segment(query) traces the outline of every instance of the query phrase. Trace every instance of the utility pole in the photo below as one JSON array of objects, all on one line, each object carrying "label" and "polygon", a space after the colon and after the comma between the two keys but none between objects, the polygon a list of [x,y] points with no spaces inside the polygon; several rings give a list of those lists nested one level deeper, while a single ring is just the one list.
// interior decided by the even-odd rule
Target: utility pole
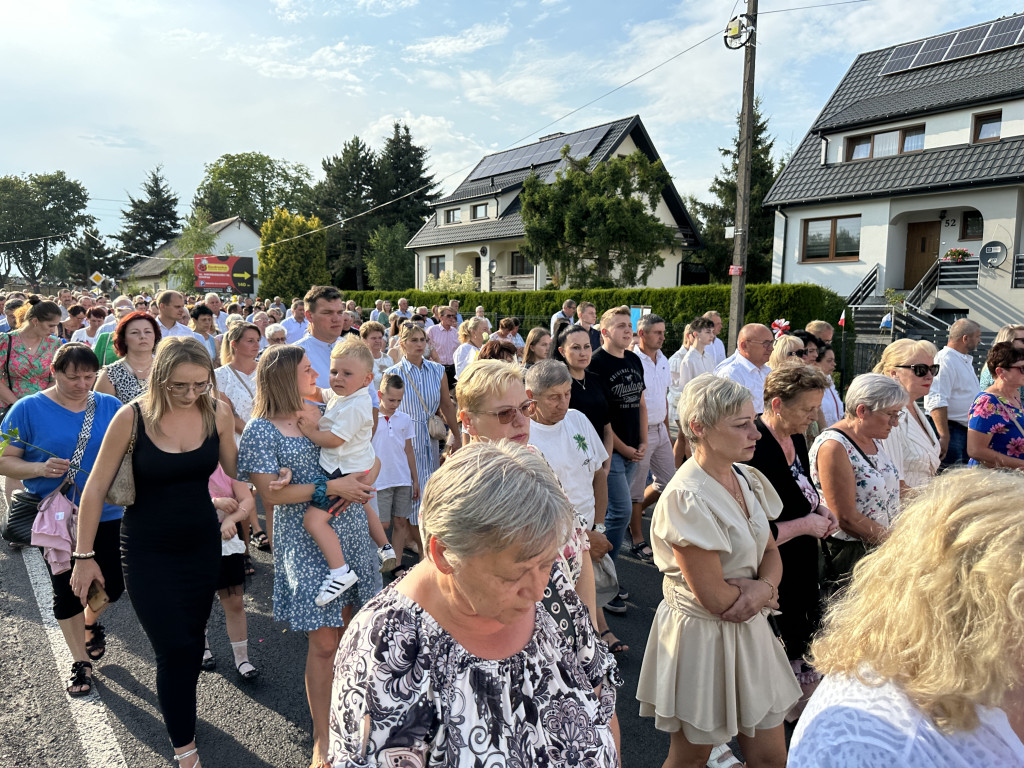
[{"label": "utility pole", "polygon": [[736,205],[733,258],[730,273],[732,277],[729,315],[728,350],[730,354],[735,350],[740,329],[744,323],[746,274],[750,211],[750,182],[753,136],[752,130],[753,118],[758,0],[747,0],[747,13],[730,22],[725,39],[726,47],[744,47],[744,59],[742,103],[740,121],[740,133],[738,146]]}]

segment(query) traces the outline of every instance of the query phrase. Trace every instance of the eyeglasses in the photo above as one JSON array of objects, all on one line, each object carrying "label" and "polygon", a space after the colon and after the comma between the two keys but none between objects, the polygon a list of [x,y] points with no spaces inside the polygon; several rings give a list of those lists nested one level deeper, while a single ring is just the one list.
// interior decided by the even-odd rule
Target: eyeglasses
[{"label": "eyeglasses", "polygon": [[477,414],[486,414],[496,416],[500,424],[509,424],[515,417],[516,413],[520,413],[523,417],[528,419],[531,411],[536,401],[531,400],[521,406],[505,408],[498,411],[478,411]]},{"label": "eyeglasses", "polygon": [[1010,369],[1016,370],[1019,372],[1024,372],[1024,366],[1016,365],[1012,366],[1009,366]]},{"label": "eyeglasses", "polygon": [[894,424],[898,425],[905,418],[906,412],[901,409],[900,411],[894,414],[879,410],[880,411],[873,411],[874,413],[878,413],[887,418],[890,424]]},{"label": "eyeglasses", "polygon": [[204,383],[165,383],[164,386],[168,391],[174,394],[181,395],[185,394],[191,391],[198,395],[206,395],[213,391],[213,386],[212,382],[206,382]]},{"label": "eyeglasses", "polygon": [[762,345],[766,349],[772,349],[774,346],[774,340],[756,341],[752,340],[748,343],[754,344],[758,344]]},{"label": "eyeglasses", "polygon": [[795,350],[788,353],[786,357],[792,356],[796,356],[800,358],[804,358],[808,352],[805,348],[801,350]]},{"label": "eyeglasses", "polygon": [[929,373],[934,376],[938,375],[940,368],[940,364],[934,364],[930,366],[923,364],[914,364],[912,365],[902,365],[892,366],[896,368],[910,369],[916,377],[926,377]]}]

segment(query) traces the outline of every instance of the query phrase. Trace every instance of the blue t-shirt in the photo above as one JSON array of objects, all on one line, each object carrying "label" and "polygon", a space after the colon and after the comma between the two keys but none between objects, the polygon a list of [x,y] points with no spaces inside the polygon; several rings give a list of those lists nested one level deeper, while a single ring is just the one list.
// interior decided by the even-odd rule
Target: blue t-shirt
[{"label": "blue t-shirt", "polygon": [[[70,459],[74,452],[86,411],[70,412],[40,391],[16,402],[2,421],[2,429],[6,434],[12,426],[18,429],[19,437],[64,459]],[[88,443],[80,466],[87,471],[92,469],[109,424],[122,404],[115,396],[95,392],[96,409]],[[23,482],[27,490],[43,498],[56,488],[61,478],[27,478]],[[23,459],[30,462],[45,462],[51,455],[13,440],[11,444],[24,450]],[[104,504],[100,521],[116,520],[123,516],[124,507]],[[76,488],[74,502],[80,503],[82,490],[89,475],[80,471],[75,480]]]}]

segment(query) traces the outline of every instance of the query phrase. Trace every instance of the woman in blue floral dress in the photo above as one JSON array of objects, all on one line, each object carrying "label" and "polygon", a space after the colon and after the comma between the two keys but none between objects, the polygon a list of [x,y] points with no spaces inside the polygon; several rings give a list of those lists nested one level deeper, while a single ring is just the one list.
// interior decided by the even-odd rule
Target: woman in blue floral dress
[{"label": "woman in blue floral dress", "polygon": [[[306,667],[306,684],[313,725],[313,768],[326,765],[331,668],[347,618],[381,589],[381,578],[362,503],[369,500],[373,488],[364,485],[356,474],[325,482],[319,464],[319,448],[301,434],[297,426],[298,417],[304,414],[318,420],[323,410],[311,401],[320,397],[316,384],[317,375],[302,349],[292,345],[277,345],[266,349],[257,368],[253,416],[242,433],[238,464],[240,480],[252,482],[264,500],[274,505],[274,619],[288,622],[292,630],[308,632],[309,643]],[[318,546],[302,525],[302,515],[317,491],[348,500],[349,507],[332,518],[331,524],[339,536],[348,563],[359,578],[358,584],[332,603],[320,608],[314,603],[326,564]]]},{"label": "woman in blue floral dress", "polygon": [[967,451],[971,459],[968,465],[1024,469],[1024,413],[1021,402],[1020,388],[1024,383],[1024,350],[1015,347],[1013,342],[1001,342],[994,345],[987,356],[986,367],[993,376],[993,384],[978,395],[971,409],[968,425]]}]

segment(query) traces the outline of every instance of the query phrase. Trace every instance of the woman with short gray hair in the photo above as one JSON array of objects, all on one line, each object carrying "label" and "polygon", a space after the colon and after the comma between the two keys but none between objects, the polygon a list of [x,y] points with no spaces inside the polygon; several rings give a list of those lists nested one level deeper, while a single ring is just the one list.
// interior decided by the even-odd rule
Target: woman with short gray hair
[{"label": "woman with short gray hair", "polygon": [[[508,440],[472,443],[452,455],[427,483],[419,516],[426,557],[407,576],[373,598],[351,622],[336,656],[329,755],[331,765],[493,765],[509,763],[512,755],[523,765],[579,763],[600,768],[618,767],[616,689],[622,683],[613,657],[597,637],[586,611],[556,563],[559,547],[573,527],[573,510],[543,458]],[[543,595],[549,586],[555,589],[550,601]]]},{"label": "woman with short gray hair", "polygon": [[657,610],[644,657],[637,692],[641,716],[655,717],[655,727],[671,734],[666,766],[705,765],[714,747],[737,737],[749,766],[785,765],[786,753],[783,719],[801,694],[782,645],[776,640],[768,620],[770,610],[778,608],[777,593],[783,566],[768,523],[782,511],[782,501],[764,474],[740,463],[751,460],[758,434],[750,391],[730,380],[704,373],[691,381],[681,394],[679,404],[680,426],[693,448],[693,458],[684,463],[669,482],[655,510],[650,533],[655,562],[664,575],[663,600]]},{"label": "woman with short gray hair", "polygon": [[837,516],[840,530],[824,541],[826,580],[834,590],[844,584],[857,562],[873,547],[882,542],[899,511],[900,481],[898,470],[886,452],[882,443],[899,423],[909,399],[907,392],[897,380],[878,373],[864,373],[853,379],[845,399],[846,414],[841,420],[818,436],[810,450],[811,478],[826,504]]}]

